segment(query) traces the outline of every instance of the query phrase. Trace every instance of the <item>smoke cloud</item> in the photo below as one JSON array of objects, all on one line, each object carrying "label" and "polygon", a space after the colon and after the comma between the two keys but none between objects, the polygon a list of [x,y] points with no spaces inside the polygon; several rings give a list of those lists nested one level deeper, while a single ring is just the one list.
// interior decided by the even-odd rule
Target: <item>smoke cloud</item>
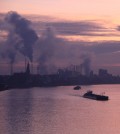
[{"label": "smoke cloud", "polygon": [[13,64],[15,61],[15,59],[17,52],[15,48],[16,42],[17,41],[15,35],[14,37],[14,32],[13,34],[9,34],[7,40],[1,45],[1,49],[0,54],[3,59],[6,58],[8,58],[10,63]]},{"label": "smoke cloud", "polygon": [[89,76],[90,72],[91,61],[90,57],[87,56],[89,55],[82,55],[83,60],[84,58],[82,65],[81,63],[83,70],[84,68],[84,74],[87,76]]},{"label": "smoke cloud", "polygon": [[46,28],[45,32],[38,37],[36,33],[30,26],[30,21],[27,20],[15,12],[9,12],[5,17],[5,22],[7,23],[6,28],[8,30],[8,34],[7,39],[5,43],[5,46],[1,54],[3,58],[9,58],[11,65],[15,62],[17,54],[20,53],[26,57],[32,62],[34,56],[35,61],[38,63],[37,69],[38,69],[40,74],[45,74],[54,72],[59,68],[63,68],[67,67],[71,65],[78,65],[82,64],[84,71],[85,74],[88,74],[90,70],[91,56],[91,52],[89,53],[84,44],[84,42],[80,42],[78,43],[66,40],[62,38],[58,37],[58,35],[56,31],[51,27]]},{"label": "smoke cloud", "polygon": [[[46,29],[45,33],[41,36],[39,40],[36,44],[37,49],[36,47],[35,51],[36,49],[38,54],[39,55],[37,59],[38,59],[38,63],[39,63],[37,68],[38,68],[40,74],[45,74],[50,72],[54,72],[57,69],[61,67],[67,67],[71,65],[71,64],[76,65],[84,64],[83,65],[86,74],[87,73],[90,71],[87,72],[87,68],[89,71],[90,69],[90,63],[88,51],[87,53],[81,49],[79,45],[75,45],[69,42],[68,41],[61,38],[57,37],[57,33],[51,28],[50,27]],[[85,57],[82,56],[83,54],[87,56]],[[89,67],[87,67],[88,65]]]},{"label": "smoke cloud", "polygon": [[[18,13],[14,12],[10,12],[5,16],[5,20],[12,28],[12,33],[11,30],[9,35],[14,33],[14,35],[18,37],[17,38],[15,41],[16,42],[15,47],[17,50],[25,56],[29,58],[30,61],[34,60],[33,59],[33,46],[37,39],[38,39],[37,35],[34,30],[30,28],[30,22],[24,18],[19,15]],[[9,40],[11,39],[9,36]]]}]

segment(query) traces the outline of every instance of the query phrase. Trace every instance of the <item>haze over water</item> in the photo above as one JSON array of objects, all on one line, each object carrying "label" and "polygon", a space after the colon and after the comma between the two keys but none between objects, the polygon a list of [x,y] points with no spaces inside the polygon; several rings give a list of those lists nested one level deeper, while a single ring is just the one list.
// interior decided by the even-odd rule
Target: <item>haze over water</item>
[{"label": "haze over water", "polygon": [[[0,133],[3,134],[97,134],[120,134],[120,129],[119,125],[120,119],[119,113],[120,109],[120,95],[119,93],[120,85],[95,85],[93,86],[82,86],[82,89],[78,91],[73,90],[73,86],[44,88],[20,89],[11,90],[2,92],[0,92],[0,113],[1,111],[0,118]],[[81,97],[85,92],[90,89],[94,91],[92,92],[99,94],[105,92],[109,96],[110,100],[104,102],[93,100],[88,99]]]}]

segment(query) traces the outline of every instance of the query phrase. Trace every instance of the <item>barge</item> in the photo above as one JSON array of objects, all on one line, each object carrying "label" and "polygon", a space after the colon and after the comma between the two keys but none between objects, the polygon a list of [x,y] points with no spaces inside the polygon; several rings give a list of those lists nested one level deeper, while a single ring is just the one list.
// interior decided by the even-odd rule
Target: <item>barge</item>
[{"label": "barge", "polygon": [[99,95],[95,94],[94,95],[92,91],[88,91],[82,96],[85,98],[96,100],[105,101],[109,100],[109,97],[104,95]]}]

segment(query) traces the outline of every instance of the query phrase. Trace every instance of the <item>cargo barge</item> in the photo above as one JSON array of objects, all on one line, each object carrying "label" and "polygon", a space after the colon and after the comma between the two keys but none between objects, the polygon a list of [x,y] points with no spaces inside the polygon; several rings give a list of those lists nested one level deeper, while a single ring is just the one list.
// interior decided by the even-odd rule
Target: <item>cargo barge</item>
[{"label": "cargo barge", "polygon": [[109,97],[104,95],[99,95],[95,94],[94,95],[92,91],[88,91],[82,96],[85,98],[96,100],[105,101],[109,100]]}]

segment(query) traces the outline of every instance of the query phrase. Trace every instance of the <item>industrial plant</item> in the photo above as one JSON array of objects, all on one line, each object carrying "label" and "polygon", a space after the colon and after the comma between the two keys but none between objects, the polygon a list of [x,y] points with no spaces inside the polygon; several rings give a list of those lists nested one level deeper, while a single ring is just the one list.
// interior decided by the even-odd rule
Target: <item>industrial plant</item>
[{"label": "industrial plant", "polygon": [[13,69],[11,69],[11,75],[0,75],[0,81],[1,85],[0,89],[5,89],[18,88],[23,88],[40,87],[58,86],[75,85],[84,85],[101,84],[116,84],[120,83],[120,76],[114,76],[111,74],[109,74],[107,70],[103,69],[99,69],[99,70],[98,74],[93,74],[95,73],[91,70],[87,70],[87,69],[83,64],[77,65],[72,65],[63,69],[59,69],[55,72],[57,73],[50,74],[46,74],[42,75],[38,73],[39,74],[34,74],[31,72],[32,68],[32,65],[28,62],[26,66],[26,68],[24,72],[13,72]]},{"label": "industrial plant", "polygon": [[[30,21],[15,12],[11,11],[5,15],[4,22],[8,27],[5,29],[7,33],[6,39],[0,47],[0,57],[4,62],[4,60],[9,62],[8,69],[11,73],[8,75],[0,75],[0,89],[23,88],[54,86],[76,85],[107,84],[115,84],[120,83],[120,76],[114,76],[108,73],[107,69],[99,69],[98,74],[95,74],[90,67],[92,59],[91,57],[97,53],[100,47],[94,49],[88,45],[87,47],[83,44],[78,44],[80,42],[74,43],[59,37],[54,33],[50,27],[46,27],[46,30],[44,34],[38,34],[32,26],[31,28]],[[25,59],[25,67],[24,71],[20,72],[14,70],[15,68],[14,64],[22,61],[22,67]],[[33,67],[35,62],[37,66]],[[37,71],[34,74],[35,67]],[[4,70],[4,66],[1,70]]]}]

